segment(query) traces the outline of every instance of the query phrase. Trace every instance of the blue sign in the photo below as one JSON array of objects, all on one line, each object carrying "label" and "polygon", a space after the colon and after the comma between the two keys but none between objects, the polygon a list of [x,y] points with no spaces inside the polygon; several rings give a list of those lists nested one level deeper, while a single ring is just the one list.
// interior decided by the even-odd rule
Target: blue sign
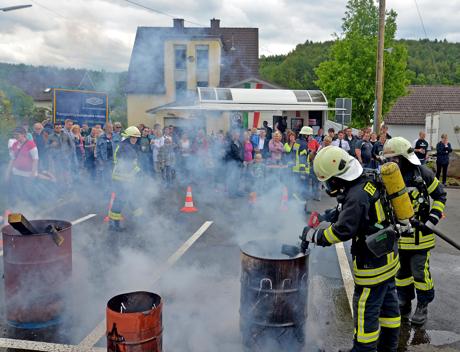
[{"label": "blue sign", "polygon": [[86,124],[93,126],[97,124],[104,125],[108,120],[108,97],[106,93],[90,91],[86,91],[59,89],[54,89],[53,109],[54,113],[54,121],[63,123],[67,119],[71,119],[74,123],[79,125]]}]

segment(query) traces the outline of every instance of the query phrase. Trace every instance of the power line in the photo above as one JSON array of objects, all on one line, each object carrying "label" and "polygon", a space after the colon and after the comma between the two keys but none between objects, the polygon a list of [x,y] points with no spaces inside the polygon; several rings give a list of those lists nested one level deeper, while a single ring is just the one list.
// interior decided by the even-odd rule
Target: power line
[{"label": "power line", "polygon": [[[142,4],[136,2],[131,0],[123,0],[131,4],[139,7],[149,11],[157,13],[163,15],[173,18],[178,18],[178,17],[160,10],[155,9]],[[204,27],[206,27],[207,26],[196,22],[195,22],[185,19],[184,20],[184,21],[192,24]]]},{"label": "power line", "polygon": [[431,47],[430,43],[424,23],[420,10],[418,5],[417,0],[414,0],[414,1],[416,8],[421,24],[425,37],[426,38],[428,39],[428,48],[429,50],[432,63],[435,70],[436,76],[437,74],[438,79],[441,79],[438,69],[438,68],[435,62],[433,51]]}]

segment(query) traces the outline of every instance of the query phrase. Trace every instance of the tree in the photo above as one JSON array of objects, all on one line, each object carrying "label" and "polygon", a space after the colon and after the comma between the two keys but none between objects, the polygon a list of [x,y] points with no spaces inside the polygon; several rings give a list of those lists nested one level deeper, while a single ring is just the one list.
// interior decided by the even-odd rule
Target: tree
[{"label": "tree", "polygon": [[[373,115],[373,109],[375,97],[376,58],[377,48],[378,24],[378,9],[372,0],[349,0],[347,5],[342,27],[342,36],[337,38],[331,49],[331,56],[329,60],[323,62],[316,68],[315,72],[318,78],[315,82],[320,89],[324,91],[328,99],[332,102],[339,97],[353,98],[353,111],[352,124],[357,127],[368,126]],[[396,43],[394,39],[396,31],[396,12],[391,10],[386,13],[385,38],[385,47],[392,48],[391,53],[385,52],[384,94],[383,105],[383,115],[387,112],[396,99],[406,93],[406,87],[409,82],[406,75],[407,55],[407,50],[404,45]]]},{"label": "tree", "polygon": [[12,116],[12,106],[11,102],[7,97],[5,93],[0,89],[0,147],[0,164],[2,164],[8,160],[8,149],[6,148],[8,140],[15,125],[15,121]]},{"label": "tree", "polygon": [[18,121],[24,122],[28,122],[33,119],[33,115],[34,105],[33,98],[24,93],[25,92],[5,81],[0,80],[0,89],[11,104],[11,115]]}]

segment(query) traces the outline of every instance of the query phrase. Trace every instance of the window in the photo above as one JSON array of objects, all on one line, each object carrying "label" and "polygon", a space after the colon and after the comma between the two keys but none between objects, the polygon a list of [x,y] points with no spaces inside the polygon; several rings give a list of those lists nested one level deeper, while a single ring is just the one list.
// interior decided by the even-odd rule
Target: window
[{"label": "window", "polygon": [[187,82],[183,81],[177,81],[176,80],[175,85],[176,101],[180,99],[185,97],[187,88]]},{"label": "window", "polygon": [[218,100],[232,100],[232,97],[231,90],[227,88],[219,88],[221,89],[216,89],[218,98]]},{"label": "window", "polygon": [[208,81],[198,81],[197,83],[197,87],[208,87]]},{"label": "window", "polygon": [[175,54],[175,68],[177,69],[181,69],[185,70],[186,68],[186,51],[187,49],[185,45],[176,45],[174,46]]},{"label": "window", "polygon": [[197,69],[200,70],[208,70],[209,62],[209,46],[207,45],[197,45],[196,48],[196,61]]}]

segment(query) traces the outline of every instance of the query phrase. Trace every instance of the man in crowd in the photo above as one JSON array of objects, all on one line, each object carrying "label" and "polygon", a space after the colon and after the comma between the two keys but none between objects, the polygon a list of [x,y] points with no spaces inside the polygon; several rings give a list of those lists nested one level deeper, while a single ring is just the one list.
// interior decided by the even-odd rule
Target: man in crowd
[{"label": "man in crowd", "polygon": [[356,155],[355,152],[357,140],[357,138],[353,135],[352,128],[348,127],[347,129],[346,127],[345,134],[346,132],[345,140],[348,144],[350,149],[349,152],[350,155],[354,156]]},{"label": "man in crowd", "polygon": [[42,124],[37,122],[33,126],[33,131],[32,136],[38,151],[39,157],[39,169],[40,171],[45,170],[47,170],[47,166],[46,147],[45,140],[42,133],[44,128]]},{"label": "man in crowd", "polygon": [[273,129],[269,126],[267,121],[263,121],[263,127],[265,130],[266,134],[266,138],[267,138],[269,142],[272,138]]},{"label": "man in crowd", "polygon": [[388,140],[392,138],[390,134],[388,132],[388,127],[387,125],[383,125],[382,127],[381,125],[380,131],[380,135],[383,134],[385,134],[386,138],[386,140]]},{"label": "man in crowd", "polygon": [[90,135],[91,133],[91,127],[90,129],[87,123],[83,123],[81,127],[81,136],[84,138]]},{"label": "man in crowd", "polygon": [[52,172],[60,182],[62,187],[65,189],[71,186],[71,167],[76,160],[75,145],[72,139],[67,134],[62,131],[62,126],[60,122],[56,122],[52,133],[48,136],[47,147],[47,152],[50,164],[50,168]]},{"label": "man in crowd", "polygon": [[39,157],[38,150],[33,140],[28,140],[26,131],[23,127],[19,127],[14,130],[14,139],[16,140],[10,150],[10,162],[7,169],[6,178],[7,182],[9,182],[11,186],[10,190],[12,205],[15,205],[22,200],[27,200],[33,203],[34,199],[33,197],[35,193],[33,188],[34,186],[33,182],[38,175],[38,165]]},{"label": "man in crowd", "polygon": [[104,131],[100,135],[97,140],[96,145],[96,165],[97,171],[101,184],[107,191],[110,189],[111,181],[111,177],[114,158],[114,154],[115,148],[113,140],[113,128],[111,123],[107,123],[104,127]]},{"label": "man in crowd", "polygon": [[360,163],[364,168],[371,168],[372,166],[372,150],[373,146],[370,142],[370,135],[369,131],[363,131],[362,139],[360,140],[356,143],[355,152],[356,157]]},{"label": "man in crowd", "polygon": [[333,144],[331,145],[336,146],[348,152],[350,151],[350,147],[348,143],[344,138],[345,134],[344,135],[344,131],[339,131],[338,134],[338,138],[331,143]]},{"label": "man in crowd", "polygon": [[328,136],[332,138],[333,141],[337,138],[335,134],[335,132],[334,128],[329,128],[328,131]]},{"label": "man in crowd", "polygon": [[119,122],[115,122],[113,125],[113,131],[112,136],[114,147],[115,148],[118,146],[122,139],[122,134],[121,136],[122,128],[122,124]]},{"label": "man in crowd", "polygon": [[415,147],[414,151],[416,156],[417,156],[420,161],[421,165],[425,165],[427,157],[427,153],[429,145],[427,141],[425,140],[426,136],[425,132],[420,130],[419,135],[419,139],[417,139],[415,143]]}]

